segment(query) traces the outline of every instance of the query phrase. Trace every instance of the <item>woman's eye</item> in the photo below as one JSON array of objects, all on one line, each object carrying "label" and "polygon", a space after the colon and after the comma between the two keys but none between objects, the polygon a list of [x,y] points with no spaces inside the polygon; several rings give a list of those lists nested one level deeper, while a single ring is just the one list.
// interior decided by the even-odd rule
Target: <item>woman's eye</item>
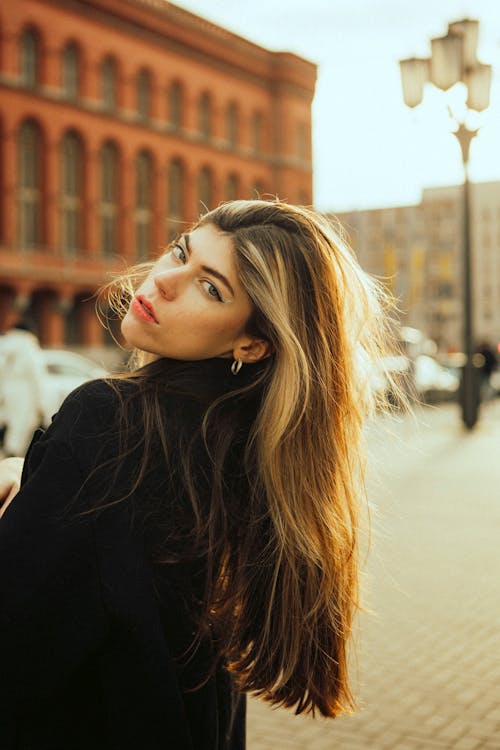
[{"label": "woman's eye", "polygon": [[183,263],[187,262],[187,258],[182,246],[178,245],[176,245],[172,248],[172,252],[173,256]]},{"label": "woman's eye", "polygon": [[205,281],[204,280],[203,284],[208,295],[217,299],[222,302],[223,301],[221,296],[217,288],[211,282]]}]

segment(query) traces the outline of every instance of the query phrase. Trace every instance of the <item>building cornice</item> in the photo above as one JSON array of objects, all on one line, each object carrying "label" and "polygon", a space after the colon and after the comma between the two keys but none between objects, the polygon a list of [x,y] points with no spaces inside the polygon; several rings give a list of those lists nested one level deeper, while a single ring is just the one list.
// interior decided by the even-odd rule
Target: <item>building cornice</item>
[{"label": "building cornice", "polygon": [[139,30],[155,43],[181,54],[213,66],[220,66],[236,75],[242,76],[247,80],[251,79],[272,89],[281,83],[286,83],[290,89],[302,97],[311,100],[314,94],[317,71],[315,64],[290,52],[273,52],[231,32],[166,0],[43,0],[49,4],[61,6],[88,17],[98,17],[100,21],[110,23],[136,35]]}]

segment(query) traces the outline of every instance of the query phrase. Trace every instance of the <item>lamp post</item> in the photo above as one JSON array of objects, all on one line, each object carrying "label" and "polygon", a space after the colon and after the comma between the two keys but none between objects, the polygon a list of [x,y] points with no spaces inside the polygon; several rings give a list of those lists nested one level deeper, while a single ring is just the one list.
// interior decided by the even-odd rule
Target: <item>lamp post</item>
[{"label": "lamp post", "polygon": [[422,102],[425,83],[429,82],[445,92],[457,83],[464,83],[467,89],[466,110],[461,122],[457,122],[457,129],[453,132],[460,146],[464,171],[463,196],[463,260],[462,269],[463,291],[463,345],[465,361],[462,371],[461,394],[462,421],[468,430],[472,429],[477,422],[479,409],[479,377],[473,362],[474,346],[473,320],[470,204],[470,187],[468,171],[470,143],[479,131],[468,128],[465,121],[469,110],[480,112],[488,108],[491,83],[491,66],[480,63],[477,59],[477,47],[479,24],[477,20],[466,19],[449,24],[446,36],[431,40],[431,58],[412,58],[400,61],[404,102],[412,109]]}]

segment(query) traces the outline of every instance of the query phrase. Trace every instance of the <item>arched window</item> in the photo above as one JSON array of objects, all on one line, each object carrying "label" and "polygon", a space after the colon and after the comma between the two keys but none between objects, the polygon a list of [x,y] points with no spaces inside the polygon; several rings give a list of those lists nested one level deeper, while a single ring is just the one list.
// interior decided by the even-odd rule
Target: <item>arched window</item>
[{"label": "arched window", "polygon": [[137,113],[141,121],[146,121],[150,118],[151,98],[151,78],[150,73],[146,70],[142,70],[138,73],[136,87],[137,85]]},{"label": "arched window", "polygon": [[168,105],[169,117],[169,121],[172,127],[177,130],[181,128],[183,123],[183,95],[182,86],[179,81],[174,81],[169,88],[169,100]]},{"label": "arched window", "polygon": [[81,308],[84,304],[82,298],[78,298],[71,301],[65,300],[63,304],[59,303],[59,310],[63,312],[64,320],[64,340],[66,345],[77,345],[82,343],[81,330]]},{"label": "arched window", "polygon": [[73,43],[70,43],[65,46],[63,53],[63,92],[66,99],[75,100],[78,96],[79,74],[79,54],[77,46]]},{"label": "arched window", "polygon": [[167,241],[170,241],[178,235],[180,229],[183,216],[184,171],[182,163],[179,159],[174,159],[169,164],[167,177],[168,181],[167,231]]},{"label": "arched window", "polygon": [[198,210],[204,211],[212,207],[213,197],[213,184],[212,173],[209,167],[203,167],[199,173],[198,184],[198,193],[199,203]]},{"label": "arched window", "polygon": [[148,152],[143,151],[138,154],[136,161],[136,203],[134,216],[135,224],[136,254],[139,260],[146,260],[149,256],[151,245],[152,189],[151,191],[152,171],[152,158]]},{"label": "arched window", "polygon": [[212,124],[211,101],[210,96],[206,91],[200,95],[198,105],[198,124],[200,135],[205,139],[210,139],[212,132]]},{"label": "arched window", "polygon": [[251,119],[251,147],[254,153],[259,155],[262,151],[263,143],[263,120],[261,112],[254,112]]},{"label": "arched window", "polygon": [[61,246],[64,251],[72,255],[82,246],[82,220],[83,170],[83,149],[81,139],[77,133],[70,131],[63,136],[61,155]]},{"label": "arched window", "polygon": [[226,139],[230,146],[234,149],[238,144],[238,110],[237,106],[234,102],[230,102],[227,106],[226,111],[225,123],[226,135]]},{"label": "arched window", "polygon": [[103,106],[106,111],[111,112],[116,109],[117,98],[116,94],[117,82],[117,68],[115,60],[109,56],[104,59],[101,68],[101,90]]},{"label": "arched window", "polygon": [[101,183],[100,206],[100,229],[101,251],[107,257],[117,252],[117,231],[118,197],[119,176],[118,171],[118,150],[114,143],[108,141],[103,144],[100,154],[100,177]]},{"label": "arched window", "polygon": [[35,122],[27,120],[21,125],[18,135],[18,193],[17,197],[18,209],[18,232],[19,244],[21,248],[33,248],[42,243],[41,218],[42,192],[41,188],[42,160],[42,140],[39,126]]},{"label": "arched window", "polygon": [[230,174],[227,178],[225,186],[225,192],[224,196],[225,200],[236,200],[239,196],[239,182],[238,178],[236,174]]},{"label": "arched window", "polygon": [[24,86],[30,88],[35,88],[39,82],[39,45],[38,36],[33,29],[25,29],[21,37],[20,60],[21,81]]}]

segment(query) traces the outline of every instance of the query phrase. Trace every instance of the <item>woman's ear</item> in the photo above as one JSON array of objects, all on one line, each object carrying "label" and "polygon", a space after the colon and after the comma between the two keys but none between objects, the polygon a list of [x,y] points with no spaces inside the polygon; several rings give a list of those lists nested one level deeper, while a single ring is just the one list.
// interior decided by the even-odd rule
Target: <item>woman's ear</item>
[{"label": "woman's ear", "polygon": [[246,335],[240,338],[233,348],[233,357],[240,360],[244,363],[250,363],[259,361],[271,355],[272,351],[272,347],[268,341],[264,339]]}]

